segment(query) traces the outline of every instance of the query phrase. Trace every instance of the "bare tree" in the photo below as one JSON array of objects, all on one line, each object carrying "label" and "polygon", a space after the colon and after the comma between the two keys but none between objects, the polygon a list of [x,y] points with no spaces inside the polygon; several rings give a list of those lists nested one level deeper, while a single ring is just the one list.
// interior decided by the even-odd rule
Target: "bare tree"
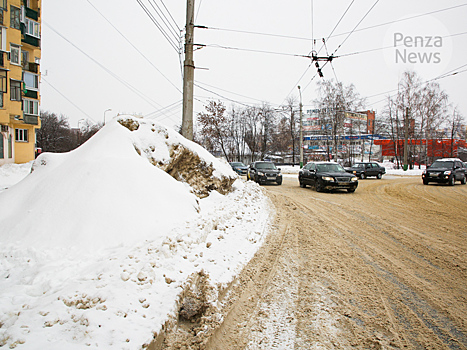
[{"label": "bare tree", "polygon": [[[321,120],[320,122],[327,140],[327,145],[328,159],[333,153],[337,159],[337,153],[340,143],[339,136],[344,134],[344,130],[345,112],[349,112],[363,110],[365,105],[365,99],[360,96],[353,84],[346,86],[341,82],[335,82],[332,80],[322,80],[318,82],[318,90],[317,88],[318,97],[315,101],[315,105],[320,109],[319,115]],[[329,138],[331,140],[329,145]],[[332,152],[330,149],[332,146]]]},{"label": "bare tree", "polygon": [[42,149],[43,152],[53,152],[57,153],[70,151],[73,147],[71,143],[71,134],[67,117],[46,111],[41,111],[41,128],[37,130],[37,146]]},{"label": "bare tree", "polygon": [[229,121],[227,115],[225,114],[226,108],[221,101],[216,102],[211,100],[205,107],[206,112],[202,112],[198,113],[198,121],[201,126],[200,134],[204,137],[204,140],[211,145],[211,147],[219,146],[226,159],[229,160],[227,144],[230,136],[229,131]]}]

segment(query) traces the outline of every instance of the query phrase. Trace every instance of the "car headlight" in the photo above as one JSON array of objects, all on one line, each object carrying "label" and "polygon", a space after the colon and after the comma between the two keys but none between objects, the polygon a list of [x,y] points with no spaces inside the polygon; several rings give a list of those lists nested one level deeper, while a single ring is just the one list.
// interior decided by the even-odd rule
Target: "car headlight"
[{"label": "car headlight", "polygon": [[446,171],[445,170],[444,175],[451,175],[451,171]]},{"label": "car headlight", "polygon": [[333,177],[329,177],[325,176],[321,178],[325,181],[334,182],[334,178]]},{"label": "car headlight", "polygon": [[258,172],[259,177],[260,176],[264,176],[265,174],[262,172]]},{"label": "car headlight", "polygon": [[358,179],[357,177],[352,177],[351,180],[351,182],[355,182],[359,180]]}]

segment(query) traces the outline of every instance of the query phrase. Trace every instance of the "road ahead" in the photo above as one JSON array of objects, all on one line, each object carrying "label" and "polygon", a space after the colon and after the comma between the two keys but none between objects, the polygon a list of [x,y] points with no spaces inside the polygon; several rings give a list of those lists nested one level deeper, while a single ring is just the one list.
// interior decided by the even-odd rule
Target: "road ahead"
[{"label": "road ahead", "polygon": [[282,186],[263,186],[277,209],[276,224],[267,241],[221,301],[225,306],[223,322],[206,343],[209,349],[467,349],[467,186],[457,183],[454,187],[434,185],[423,186],[420,177],[386,177],[381,180],[371,179],[361,180],[356,193],[318,193],[310,188],[299,188],[296,178],[285,178]]}]

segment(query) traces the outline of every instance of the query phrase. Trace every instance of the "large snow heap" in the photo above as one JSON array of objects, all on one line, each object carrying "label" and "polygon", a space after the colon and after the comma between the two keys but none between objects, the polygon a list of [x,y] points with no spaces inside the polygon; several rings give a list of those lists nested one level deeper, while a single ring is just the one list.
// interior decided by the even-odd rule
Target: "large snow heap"
[{"label": "large snow heap", "polygon": [[[148,346],[162,331],[164,325],[176,325],[179,315],[187,316],[188,304],[196,306],[196,316],[216,323],[215,296],[228,285],[252,257],[263,241],[270,223],[271,207],[261,188],[257,184],[240,180],[227,163],[216,159],[201,147],[160,124],[139,118],[125,116],[113,120],[77,150],[64,154],[43,154],[32,164],[32,172],[19,182],[0,193],[0,346],[25,350],[46,349],[140,349]],[[213,292],[211,300],[192,292],[201,283]],[[209,311],[211,316],[198,314]]]}]

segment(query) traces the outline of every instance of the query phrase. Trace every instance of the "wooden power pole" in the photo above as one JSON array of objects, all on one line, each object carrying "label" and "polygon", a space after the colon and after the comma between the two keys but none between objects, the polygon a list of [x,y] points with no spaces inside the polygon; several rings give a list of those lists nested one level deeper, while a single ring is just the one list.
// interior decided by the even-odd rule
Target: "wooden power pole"
[{"label": "wooden power pole", "polygon": [[184,74],[183,77],[183,104],[182,127],[182,136],[190,140],[193,140],[193,101],[194,79],[194,69],[195,69],[193,57],[194,29],[194,0],[187,0],[186,23],[185,46]]}]

